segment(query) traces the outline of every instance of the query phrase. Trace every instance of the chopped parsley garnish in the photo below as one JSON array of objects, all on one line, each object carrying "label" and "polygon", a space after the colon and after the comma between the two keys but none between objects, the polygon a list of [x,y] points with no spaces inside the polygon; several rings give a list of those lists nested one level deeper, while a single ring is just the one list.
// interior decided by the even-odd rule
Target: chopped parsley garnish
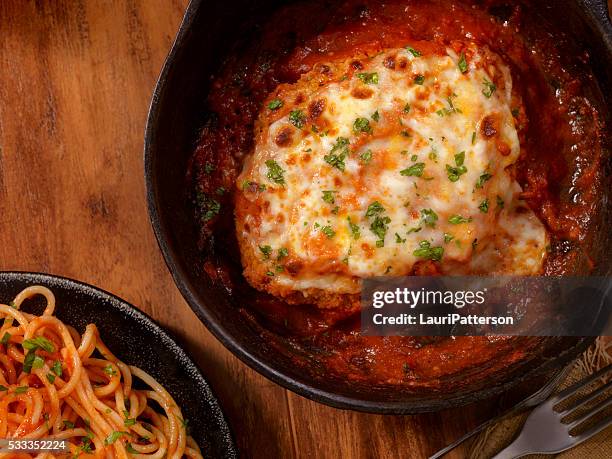
[{"label": "chopped parsley garnish", "polygon": [[503,209],[505,204],[503,199],[498,195],[497,194],[496,200],[497,208],[502,209]]},{"label": "chopped parsley garnish", "polygon": [[371,119],[377,122],[380,120],[380,115],[378,111],[378,110],[371,115]]},{"label": "chopped parsley garnish", "polygon": [[414,153],[411,157],[411,161],[416,162],[418,158],[419,157],[415,154]]},{"label": "chopped parsley garnish", "polygon": [[345,171],[345,167],[344,158],[348,155],[349,151],[349,140],[344,137],[338,137],[330,153],[324,156],[324,160],[333,167],[334,167],[341,171]]},{"label": "chopped parsley garnish", "polygon": [[436,261],[441,261],[444,251],[443,247],[432,247],[429,241],[424,240],[419,243],[419,248],[414,251],[413,255],[417,257],[422,258],[429,260]]},{"label": "chopped parsley garnish", "polygon": [[289,118],[289,122],[293,125],[299,129],[303,128],[306,123],[306,116],[303,111],[298,109],[299,110],[292,110],[290,113]]},{"label": "chopped parsley garnish", "polygon": [[518,107],[511,109],[511,112],[514,117],[518,117],[520,113],[520,109]]},{"label": "chopped parsley garnish", "polygon": [[328,225],[325,226],[321,228],[321,232],[327,236],[327,238],[332,239],[335,235],[336,234],[332,227]]},{"label": "chopped parsley garnish", "polygon": [[379,80],[379,76],[377,72],[372,72],[374,73],[359,73],[358,72],[357,77],[366,84],[378,84]]},{"label": "chopped parsley garnish", "polygon": [[489,209],[489,202],[488,198],[486,199],[480,203],[479,207],[478,205],[480,211],[483,213],[487,213]]},{"label": "chopped parsley garnish", "polygon": [[23,362],[23,371],[28,374],[31,373],[32,367],[33,369],[34,362],[36,358],[40,359],[41,363],[40,365],[41,367],[44,363],[40,357],[37,357],[34,350],[30,350],[26,355]]},{"label": "chopped parsley garnish", "polygon": [[135,449],[133,447],[131,443],[128,443],[126,446],[126,451],[131,454],[139,454],[139,452]]},{"label": "chopped parsley garnish", "polygon": [[370,226],[370,231],[378,237],[376,244],[377,247],[384,247],[384,240],[386,233],[388,229],[388,225],[391,221],[390,217],[385,216],[385,217],[376,216]]},{"label": "chopped parsley garnish", "polygon": [[352,235],[355,240],[359,239],[361,235],[360,234],[360,229],[358,225],[352,222],[351,218],[347,217],[348,224]]},{"label": "chopped parsley garnish", "polygon": [[405,113],[409,113],[411,108],[410,104],[408,103],[404,106],[403,111]]},{"label": "chopped parsley garnish", "polygon": [[270,245],[267,245],[263,246],[259,246],[259,250],[260,250],[264,257],[264,259],[269,259],[272,252],[272,248]]},{"label": "chopped parsley garnish", "polygon": [[103,368],[104,373],[105,373],[110,376],[114,376],[118,373],[116,371],[111,364],[107,365]]},{"label": "chopped parsley garnish", "polygon": [[419,51],[413,48],[414,47],[407,46],[406,49],[409,52],[415,57],[419,57],[422,56],[422,53]]},{"label": "chopped parsley garnish", "polygon": [[46,376],[46,377],[49,382],[49,383],[54,384],[56,377],[54,374],[50,373],[49,372]]},{"label": "chopped parsley garnish", "polygon": [[483,81],[483,85],[484,87],[482,91],[483,95],[488,98],[490,98],[496,90],[497,89],[496,85],[487,79],[485,78]]},{"label": "chopped parsley garnish", "polygon": [[423,85],[425,80],[425,79],[424,75],[418,75],[414,77],[414,83],[418,85]]},{"label": "chopped parsley garnish", "polygon": [[445,108],[441,109],[436,112],[439,116],[443,117],[447,115],[450,115],[454,113],[462,113],[462,111],[454,105],[453,99],[457,97],[456,93],[451,95],[451,96],[447,97],[447,102],[449,106],[449,108]]},{"label": "chopped parsley garnish", "polygon": [[216,168],[215,165],[212,164],[208,162],[206,162],[204,168],[204,172],[208,175],[213,172]]},{"label": "chopped parsley garnish", "polygon": [[468,70],[468,66],[465,54],[463,51],[460,56],[460,61],[459,59],[458,66],[459,70],[463,73],[466,73]]},{"label": "chopped parsley garnish", "polygon": [[283,106],[283,102],[279,99],[274,99],[268,104],[268,108],[273,111],[278,109],[282,107]]},{"label": "chopped parsley garnish", "polygon": [[284,171],[282,168],[275,160],[269,159],[265,163],[268,168],[267,177],[272,182],[283,185],[285,184],[284,175]]},{"label": "chopped parsley garnish", "polygon": [[5,332],[5,333],[0,341],[1,344],[7,344],[11,337],[11,334],[7,332]]},{"label": "chopped parsley garnish", "polygon": [[270,271],[266,272],[266,275],[270,277],[274,277],[275,276],[274,272]]},{"label": "chopped parsley garnish", "polygon": [[432,227],[432,228],[436,226],[436,222],[438,221],[438,216],[434,210],[430,209],[422,209],[420,213],[421,213],[421,222],[427,226]]},{"label": "chopped parsley garnish", "polygon": [[356,134],[364,132],[372,135],[372,128],[368,119],[366,118],[357,118],[354,123],[353,125],[353,129]]},{"label": "chopped parsley garnish", "polygon": [[326,190],[322,191],[322,200],[330,204],[334,204],[335,200],[334,195],[337,191],[333,190]]},{"label": "chopped parsley garnish", "polygon": [[396,241],[396,243],[401,244],[406,242],[406,239],[401,238],[401,236],[397,233],[395,233]]},{"label": "chopped parsley garnish", "polygon": [[114,443],[122,436],[127,434],[126,432],[118,431],[113,431],[104,441],[104,445],[106,446],[110,445]]},{"label": "chopped parsley garnish", "polygon": [[372,150],[368,149],[368,150],[360,155],[360,159],[364,164],[368,164],[371,161],[373,154]]},{"label": "chopped parsley garnish", "polygon": [[134,418],[129,418],[129,412],[126,410],[124,410],[123,413],[125,418],[124,422],[124,426],[128,427],[132,426],[136,424],[136,419]]},{"label": "chopped parsley garnish", "polygon": [[454,236],[448,233],[444,233],[444,242],[447,243],[451,242],[454,238]]},{"label": "chopped parsley garnish", "polygon": [[0,390],[1,392],[8,391],[8,388],[2,385],[0,385]]},{"label": "chopped parsley garnish", "polygon": [[422,229],[422,227],[418,226],[420,227],[414,227],[409,229],[406,233],[407,234],[416,233],[421,231]]},{"label": "chopped parsley garnish", "polygon": [[29,350],[33,350],[40,349],[44,350],[48,352],[54,352],[55,348],[52,342],[41,336],[29,339],[23,341],[22,345],[24,349]]},{"label": "chopped parsley garnish", "polygon": [[62,367],[61,362],[57,361],[55,361],[51,369],[57,376],[62,376]]},{"label": "chopped parsley garnish", "polygon": [[286,248],[280,248],[278,251],[277,261],[279,261],[288,256],[288,249]]},{"label": "chopped parsley garnish", "polygon": [[15,387],[14,393],[17,394],[21,394],[26,393],[29,389],[29,387],[25,386],[21,386],[16,388]]},{"label": "chopped parsley garnish", "polygon": [[455,165],[454,167],[447,164],[446,167],[448,177],[451,182],[455,182],[459,180],[460,176],[466,173],[468,169],[464,165],[465,156],[465,152],[463,151],[454,155]]},{"label": "chopped parsley garnish", "polygon": [[196,197],[196,201],[200,216],[202,221],[206,222],[212,219],[217,215],[218,215],[221,209],[221,204],[216,200],[208,196],[202,192],[198,192]]},{"label": "chopped parsley garnish", "polygon": [[72,422],[68,420],[63,420],[63,425],[68,428],[71,429],[73,429],[75,426],[76,425]]},{"label": "chopped parsley garnish", "polygon": [[365,217],[371,217],[385,212],[385,210],[383,206],[377,201],[376,201],[369,205],[365,215],[367,216]]},{"label": "chopped parsley garnish", "polygon": [[422,177],[425,165],[425,164],[420,162],[400,171],[401,176],[411,176]]},{"label": "chopped parsley garnish", "polygon": [[479,189],[483,187],[486,182],[492,178],[492,175],[489,173],[484,172],[486,173],[481,174],[475,185],[476,188]]},{"label": "chopped parsley garnish", "polygon": [[471,143],[473,145],[475,144],[477,136],[477,135],[475,130],[472,134]]},{"label": "chopped parsley garnish", "polygon": [[468,223],[472,222],[472,217],[466,218],[460,215],[456,214],[449,217],[448,222],[455,225],[459,224]]}]

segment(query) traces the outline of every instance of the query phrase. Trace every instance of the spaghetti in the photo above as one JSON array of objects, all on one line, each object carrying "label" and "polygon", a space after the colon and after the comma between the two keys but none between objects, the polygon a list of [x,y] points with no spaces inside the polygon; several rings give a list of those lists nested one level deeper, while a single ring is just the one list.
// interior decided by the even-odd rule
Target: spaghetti
[{"label": "spaghetti", "polygon": [[[202,458],[201,453],[196,443],[187,433],[187,426],[179,408],[169,393],[152,377],[137,367],[125,364],[112,354],[100,338],[97,328],[94,324],[88,324],[83,335],[54,317],[55,297],[50,290],[41,286],[33,286],[22,290],[10,304],[0,304],[0,316],[5,318],[0,333],[0,438],[67,440],[71,453],[41,453],[34,456],[41,459],[58,457],[127,458],[132,456],[151,458]],[[40,317],[19,311],[24,300],[40,294],[46,299],[46,307]],[[142,390],[133,388],[135,377],[149,387]],[[23,453],[19,456],[11,453],[11,457],[34,457]]]}]

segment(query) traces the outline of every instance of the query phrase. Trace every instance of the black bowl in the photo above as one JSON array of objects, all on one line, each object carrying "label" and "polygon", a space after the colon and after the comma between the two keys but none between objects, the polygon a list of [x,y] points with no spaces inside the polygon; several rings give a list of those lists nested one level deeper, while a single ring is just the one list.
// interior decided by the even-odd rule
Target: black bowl
[{"label": "black bowl", "polygon": [[[0,272],[0,300],[5,303],[11,300],[23,289],[32,285],[42,285],[52,290],[56,298],[56,316],[82,333],[88,323],[95,323],[104,342],[115,355],[126,363],[140,367],[160,382],[176,400],[189,424],[190,433],[201,448],[205,458],[234,458],[238,456],[229,427],[218,402],[200,371],[181,347],[159,326],[149,317],[121,299],[92,286],[62,277],[43,274],[16,272]],[[42,303],[34,300],[23,305],[25,312],[42,312]]]},{"label": "black bowl", "polygon": [[[206,1],[192,0],[160,77],[151,103],[145,141],[145,170],[148,206],[152,225],[165,260],[179,289],[195,313],[224,345],[244,362],[268,378],[305,397],[337,407],[377,413],[402,414],[432,411],[477,401],[501,392],[522,381],[564,364],[584,350],[593,338],[554,339],[532,359],[510,370],[511,377],[490,381],[478,387],[444,394],[409,394],[394,390],[373,390],[352,386],[345,381],[314,377],[296,366],[291,359],[271,346],[259,331],[239,310],[251,300],[248,296],[233,301],[222,288],[216,287],[202,270],[201,253],[197,245],[198,236],[188,204],[185,175],[188,163],[204,119],[205,101],[211,74],[215,73],[237,37],[238,29],[227,25],[241,22],[246,18],[286,2],[271,0],[254,2],[247,0]],[[612,28],[608,20],[605,0],[551,0],[537,2],[549,19],[564,31],[572,31],[578,47],[590,50],[597,79],[592,90],[601,98],[604,94],[604,113],[609,113],[605,106],[612,104]],[[612,234],[604,230],[597,236],[601,252],[597,260],[607,275],[612,267]],[[601,223],[601,228],[609,228],[612,223],[612,207],[608,203],[609,196],[603,196],[600,206],[607,210]]]}]

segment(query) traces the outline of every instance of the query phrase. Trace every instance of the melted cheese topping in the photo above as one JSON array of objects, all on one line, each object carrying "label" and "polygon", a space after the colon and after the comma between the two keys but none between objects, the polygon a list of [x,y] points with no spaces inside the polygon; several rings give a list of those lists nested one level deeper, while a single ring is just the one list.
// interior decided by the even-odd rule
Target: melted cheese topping
[{"label": "melted cheese topping", "polygon": [[519,158],[520,146],[512,112],[512,82],[510,72],[497,56],[472,44],[459,55],[449,49],[445,55],[423,55],[411,48],[390,50],[373,57],[319,65],[293,85],[281,85],[265,104],[256,129],[256,145],[239,178],[236,214],[238,236],[246,277],[253,285],[283,296],[295,290],[305,295],[359,293],[359,279],[382,275],[410,275],[419,262],[435,263],[438,271],[447,274],[533,274],[541,272],[547,241],[546,231],[540,221],[518,198],[521,188],[512,176],[511,166]]}]

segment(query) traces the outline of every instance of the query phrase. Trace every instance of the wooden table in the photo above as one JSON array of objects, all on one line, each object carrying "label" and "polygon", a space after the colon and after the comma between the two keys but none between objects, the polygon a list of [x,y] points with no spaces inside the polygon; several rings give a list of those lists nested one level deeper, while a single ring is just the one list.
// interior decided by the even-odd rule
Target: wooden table
[{"label": "wooden table", "polygon": [[[310,401],[285,390],[256,373],[233,356],[200,324],[177,290],[164,263],[151,230],[145,204],[142,153],[146,114],[156,79],[182,17],[188,0],[98,0],[87,1],[1,0],[0,13],[0,269],[40,271],[69,276],[101,287],[142,308],[175,334],[200,365],[220,399],[242,452],[249,457],[422,457],[449,442],[495,411],[491,404],[437,414],[409,417],[367,415],[334,409]],[[464,457],[461,449],[452,457]]]}]

